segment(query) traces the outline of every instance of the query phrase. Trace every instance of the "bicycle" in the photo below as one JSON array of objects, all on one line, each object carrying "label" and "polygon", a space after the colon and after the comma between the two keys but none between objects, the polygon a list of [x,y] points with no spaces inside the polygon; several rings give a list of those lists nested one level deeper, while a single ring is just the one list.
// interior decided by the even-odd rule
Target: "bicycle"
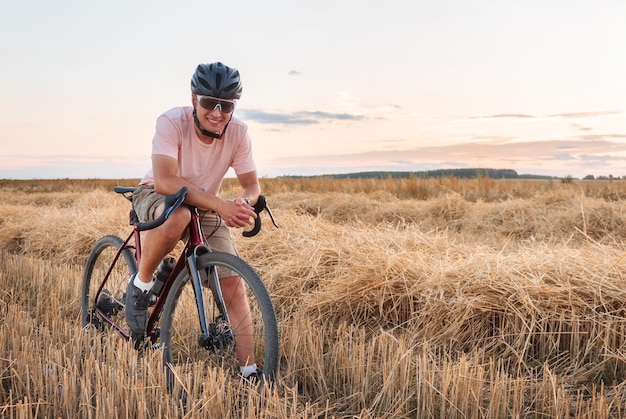
[{"label": "bicycle", "polygon": [[[259,384],[273,381],[277,372],[279,357],[279,332],[273,302],[263,282],[251,266],[239,257],[225,253],[212,251],[205,241],[200,222],[201,217],[198,208],[183,203],[188,189],[183,187],[180,191],[165,198],[164,210],[160,217],[150,222],[140,222],[132,206],[128,217],[133,229],[125,240],[115,235],[106,235],[95,242],[85,263],[81,293],[82,325],[87,330],[92,327],[99,331],[112,328],[128,341],[131,337],[124,316],[126,286],[129,279],[137,270],[141,255],[141,232],[158,227],[181,205],[187,205],[191,211],[191,220],[187,228],[189,238],[158,295],[154,294],[147,324],[147,337],[143,348],[150,346],[161,350],[168,391],[172,391],[176,379],[189,372],[207,371],[210,366],[237,371],[239,365],[235,352],[235,338],[240,330],[252,330],[255,360],[260,371]],[[230,324],[226,303],[221,290],[217,267],[229,268],[244,280],[246,295],[250,308],[245,324]],[[261,229],[261,212],[266,209],[274,225],[278,228],[264,196],[260,196],[254,207],[257,214],[253,230],[242,232],[247,238],[256,235]],[[122,195],[132,203],[134,187],[113,187],[115,192]]]}]

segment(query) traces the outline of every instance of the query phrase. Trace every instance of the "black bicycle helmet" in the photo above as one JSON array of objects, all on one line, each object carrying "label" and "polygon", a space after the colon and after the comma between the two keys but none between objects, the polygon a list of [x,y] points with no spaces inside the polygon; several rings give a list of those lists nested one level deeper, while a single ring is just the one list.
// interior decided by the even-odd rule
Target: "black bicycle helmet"
[{"label": "black bicycle helmet", "polygon": [[193,76],[191,82],[191,89],[194,94],[210,96],[218,98],[231,100],[240,99],[242,90],[239,71],[220,62],[206,64],[199,64]]}]

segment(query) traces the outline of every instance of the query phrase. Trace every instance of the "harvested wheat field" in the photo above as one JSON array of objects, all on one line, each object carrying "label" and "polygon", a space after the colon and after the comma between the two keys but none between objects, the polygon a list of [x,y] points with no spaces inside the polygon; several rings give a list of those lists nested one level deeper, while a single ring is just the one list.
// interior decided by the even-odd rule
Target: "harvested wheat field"
[{"label": "harvested wheat field", "polygon": [[[129,203],[111,190],[114,185],[134,186],[135,180],[76,180],[0,181],[0,418],[46,417],[213,418],[235,417],[290,418],[601,418],[626,416],[626,257],[626,182],[427,179],[336,180],[275,178],[261,181],[280,229],[273,228],[267,217],[261,234],[251,239],[235,234],[240,255],[259,271],[275,302],[281,334],[281,363],[276,385],[258,393],[216,370],[212,381],[197,383],[193,399],[184,410],[179,400],[167,393],[160,355],[156,349],[139,359],[126,341],[113,335],[90,346],[89,336],[81,332],[79,294],[83,264],[93,242],[104,234],[126,235]],[[237,196],[232,179],[223,184],[224,197]]]}]

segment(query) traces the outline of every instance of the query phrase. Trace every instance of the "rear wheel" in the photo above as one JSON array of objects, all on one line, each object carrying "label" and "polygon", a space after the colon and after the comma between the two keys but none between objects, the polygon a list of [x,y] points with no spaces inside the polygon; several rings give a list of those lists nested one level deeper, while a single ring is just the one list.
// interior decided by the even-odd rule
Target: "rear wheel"
[{"label": "rear wheel", "polygon": [[[200,287],[203,295],[205,316],[212,336],[207,340],[202,340],[197,306],[192,282],[189,273],[185,269],[176,279],[165,302],[162,321],[161,336],[163,347],[163,360],[167,376],[168,390],[172,391],[176,385],[188,390],[202,387],[212,369],[219,368],[231,375],[237,375],[243,354],[247,357],[253,356],[263,380],[273,380],[278,367],[279,351],[279,332],[274,307],[268,292],[258,275],[247,263],[234,255],[218,252],[211,252],[197,257],[197,266],[204,285]],[[230,269],[242,278],[243,292],[224,293],[224,301],[229,312],[230,322],[225,322],[223,314],[218,309],[213,293],[208,286],[213,270],[218,267]],[[233,313],[239,308],[246,308],[236,315]],[[224,290],[225,280],[220,278]]]},{"label": "rear wheel", "polygon": [[[107,318],[125,330],[126,326],[124,309],[125,305],[125,294],[128,281],[131,276],[137,272],[137,265],[133,252],[129,249],[123,250],[120,256],[112,266],[118,251],[124,242],[119,236],[109,235],[101,238],[94,244],[85,264],[81,292],[82,325],[86,330],[91,324],[101,331],[108,322],[103,317],[95,311],[96,305]],[[109,269],[111,270],[96,301],[96,295]]]}]

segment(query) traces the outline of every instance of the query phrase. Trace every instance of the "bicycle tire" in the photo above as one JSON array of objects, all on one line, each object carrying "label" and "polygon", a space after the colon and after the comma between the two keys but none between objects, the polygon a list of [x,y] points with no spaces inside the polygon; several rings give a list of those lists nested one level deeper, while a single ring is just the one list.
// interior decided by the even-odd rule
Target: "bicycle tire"
[{"label": "bicycle tire", "polygon": [[[86,259],[81,288],[81,315],[82,325],[85,330],[91,324],[99,330],[103,330],[106,323],[95,311],[95,296],[105,277],[107,271],[111,266],[118,251],[124,242],[120,237],[113,235],[107,235],[96,241]],[[112,269],[111,273],[107,279],[99,298],[100,308],[104,310],[109,318],[123,328],[126,328],[124,308],[125,304],[125,295],[128,279],[137,272],[137,263],[133,252],[129,249],[124,249]]]},{"label": "bicycle tire", "polygon": [[[185,269],[175,280],[165,302],[161,326],[161,338],[168,390],[172,392],[176,379],[183,390],[202,386],[202,382],[208,378],[211,368],[223,368],[227,374],[238,375],[238,363],[234,344],[220,354],[215,354],[199,344],[200,330],[197,307],[189,272]],[[244,261],[237,256],[220,252],[212,252],[198,256],[197,262],[198,271],[206,274],[212,266],[231,269],[241,277],[246,288],[246,296],[248,300],[254,333],[254,354],[257,365],[262,374],[261,381],[273,381],[278,368],[279,358],[279,330],[272,300],[264,284],[254,270]],[[208,286],[202,286],[207,323],[215,322],[220,315],[212,293]],[[236,336],[240,328],[237,324],[229,324]]]}]

